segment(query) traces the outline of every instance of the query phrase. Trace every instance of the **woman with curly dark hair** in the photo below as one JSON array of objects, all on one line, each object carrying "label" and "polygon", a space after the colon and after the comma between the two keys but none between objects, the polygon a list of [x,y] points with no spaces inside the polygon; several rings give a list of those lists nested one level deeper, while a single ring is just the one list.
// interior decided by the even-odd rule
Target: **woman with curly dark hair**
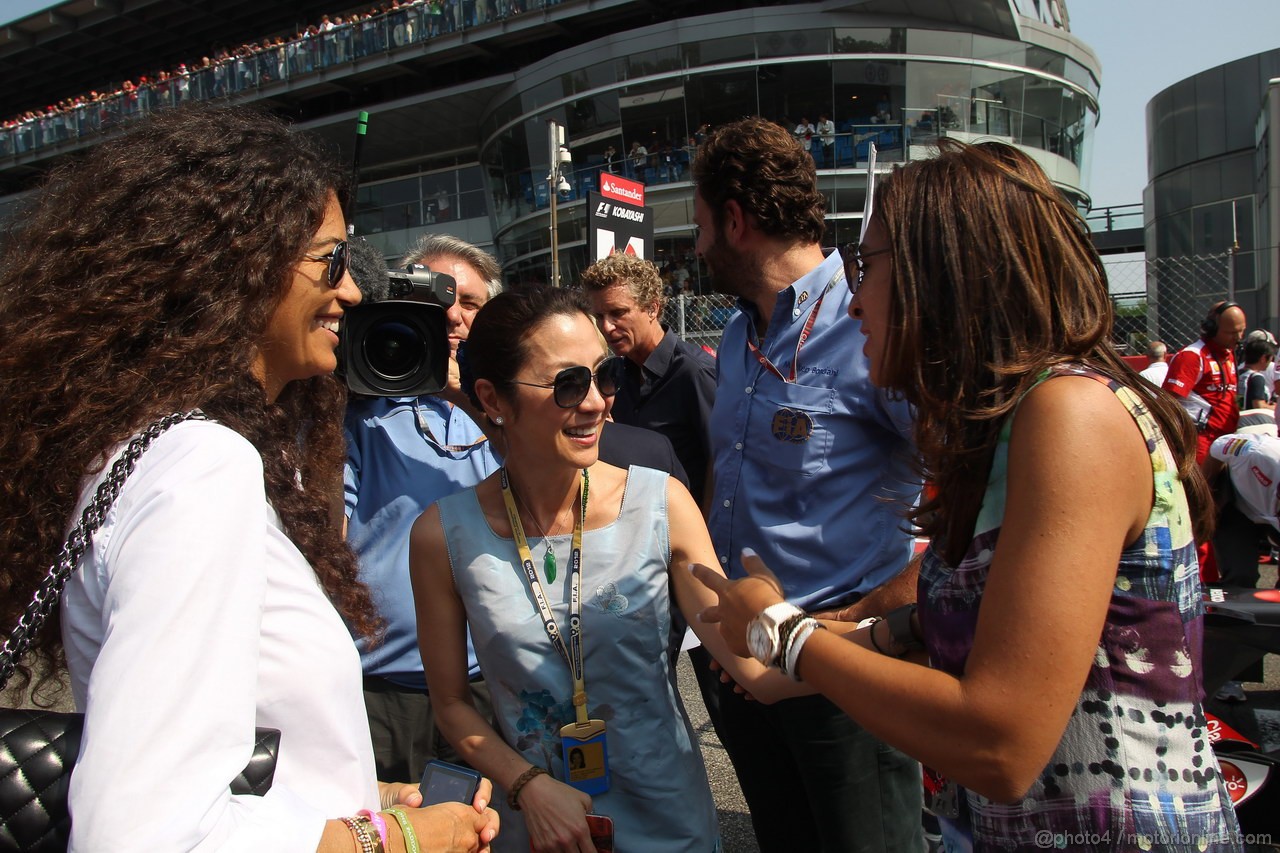
[{"label": "woman with curly dark hair", "polygon": [[[901,394],[916,409],[916,444],[937,492],[909,514],[932,540],[920,567],[916,604],[838,631],[812,631],[812,621],[783,602],[777,579],[753,556],[743,560],[752,577],[731,583],[703,568],[696,574],[720,594],[719,608],[703,617],[718,621],[731,647],[771,663],[783,648],[802,676],[869,730],[932,768],[933,803],[950,850],[1238,850],[1242,841],[1223,778],[1209,745],[1199,668],[1204,617],[1194,540],[1208,533],[1212,501],[1195,461],[1194,427],[1171,396],[1159,394],[1123,362],[1112,344],[1113,316],[1106,274],[1081,218],[1031,158],[1012,146],[994,142],[971,146],[944,140],[937,158],[915,161],[882,179],[864,237],[845,251],[846,273],[855,293],[849,313],[861,321],[861,335],[848,343],[868,356],[872,382]],[[771,619],[784,625],[770,636]]]},{"label": "woman with curly dark hair", "polygon": [[[377,634],[375,610],[327,509],[341,486],[343,388],[332,378],[340,317],[361,298],[346,269],[343,174],[317,145],[264,113],[197,105],[158,115],[53,172],[4,247],[0,263],[0,303],[9,329],[0,345],[0,457],[6,465],[0,495],[0,626],[9,631],[56,556],[65,535],[128,440],[160,416],[199,408],[209,420],[185,421],[162,434],[142,456],[66,586],[60,605],[19,674],[30,684],[32,664],[67,665],[77,707],[86,714],[83,748],[71,780],[72,849],[351,849],[353,838],[388,827],[387,850],[406,849],[397,820],[356,810],[421,803],[415,785],[376,783],[352,631]],[[475,804],[404,810],[428,849],[466,850],[486,846],[497,828],[486,782]],[[264,798],[232,795],[227,788],[251,753],[255,725],[282,730],[274,787]]]}]

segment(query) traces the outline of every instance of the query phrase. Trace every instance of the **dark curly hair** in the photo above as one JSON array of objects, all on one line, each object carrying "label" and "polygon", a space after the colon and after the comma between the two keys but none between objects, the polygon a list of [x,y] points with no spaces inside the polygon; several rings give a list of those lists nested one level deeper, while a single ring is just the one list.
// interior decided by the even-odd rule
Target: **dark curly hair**
[{"label": "dark curly hair", "polygon": [[735,201],[763,232],[775,237],[790,238],[810,244],[821,242],[825,231],[824,215],[826,202],[817,185],[814,159],[788,131],[774,123],[758,117],[749,117],[714,129],[698,148],[692,166],[693,181],[697,190],[709,207],[718,227],[725,202]]},{"label": "dark curly hair", "polygon": [[[198,407],[251,442],[261,454],[268,496],[288,535],[311,564],[325,592],[355,631],[376,635],[379,625],[369,592],[358,580],[355,559],[329,516],[342,484],[344,388],[330,375],[290,384],[272,404],[250,369],[268,320],[288,289],[293,269],[321,224],[330,197],[346,198],[345,176],[328,152],[264,112],[196,104],[167,111],[94,148],[82,159],[55,169],[0,251],[0,305],[8,331],[0,345],[0,456],[5,466],[0,492],[0,628],[9,632],[57,553],[86,477],[98,472],[118,445],[159,415]],[[36,644],[32,663],[63,664],[57,610]],[[22,666],[20,685],[31,682],[31,666]]]},{"label": "dark curly hair", "polygon": [[938,537],[948,561],[958,563],[969,544],[1003,422],[1046,367],[1065,363],[1082,363],[1133,390],[1155,417],[1179,465],[1198,538],[1212,528],[1212,500],[1195,460],[1195,431],[1189,419],[1171,396],[1158,394],[1125,363],[1112,344],[1113,311],[1104,268],[1080,216],[1031,159],[1014,147],[995,142],[971,145],[941,139],[938,157],[913,162],[884,177],[876,190],[873,216],[885,225],[893,264],[883,381],[915,407],[917,442],[925,473],[939,488],[911,514],[928,535]]}]

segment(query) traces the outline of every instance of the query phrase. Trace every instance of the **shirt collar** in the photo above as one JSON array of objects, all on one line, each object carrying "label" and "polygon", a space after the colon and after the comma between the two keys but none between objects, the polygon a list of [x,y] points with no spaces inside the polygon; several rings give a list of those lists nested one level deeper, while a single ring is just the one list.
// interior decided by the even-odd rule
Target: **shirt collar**
[{"label": "shirt collar", "polygon": [[671,329],[666,329],[662,338],[658,344],[645,360],[643,366],[646,371],[657,376],[664,376],[674,356],[676,341],[676,335]]},{"label": "shirt collar", "polygon": [[[833,278],[843,271],[843,263],[838,251],[832,250],[826,257],[823,262],[778,293],[773,313],[769,324],[770,328],[778,328],[803,320],[830,283],[833,289],[841,285],[843,274],[833,283]],[[737,302],[738,308],[751,317],[758,317],[758,309],[754,303],[739,298]]]},{"label": "shirt collar", "polygon": [[1206,347],[1212,355],[1220,359],[1233,353],[1232,349],[1225,348],[1217,344],[1214,340],[1207,338],[1202,338]]}]

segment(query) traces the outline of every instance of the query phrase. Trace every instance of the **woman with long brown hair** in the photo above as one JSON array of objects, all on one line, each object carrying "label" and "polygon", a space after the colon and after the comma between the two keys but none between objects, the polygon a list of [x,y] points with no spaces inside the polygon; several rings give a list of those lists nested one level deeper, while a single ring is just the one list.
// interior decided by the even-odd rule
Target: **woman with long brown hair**
[{"label": "woman with long brown hair", "polygon": [[[351,849],[352,842],[389,822],[387,849],[406,849],[396,816],[374,818],[380,806],[420,804],[415,785],[376,783],[356,653],[347,626],[366,635],[378,630],[368,590],[357,581],[355,560],[329,519],[328,506],[341,485],[343,388],[333,379],[338,322],[361,295],[346,271],[343,174],[317,144],[263,113],[199,106],[164,112],[56,170],[26,209],[0,260],[0,303],[8,327],[0,347],[0,456],[5,467],[0,497],[0,624],[8,632],[56,556],[64,537],[129,439],[161,416],[200,409],[206,419],[185,421],[161,434],[137,462],[67,584],[57,611],[20,671],[29,683],[33,664],[67,665],[77,708],[85,713],[83,748],[71,778],[72,849]],[[496,816],[481,803],[404,811],[427,849],[475,850],[496,831]],[[228,786],[250,756],[256,725],[282,732],[273,787],[264,797],[231,795]]]},{"label": "woman with long brown hair", "polygon": [[770,635],[769,628],[788,616],[776,578],[753,556],[743,561],[753,576],[731,584],[699,567],[696,574],[721,596],[709,613],[734,649],[774,663],[783,649],[802,677],[877,735],[932,768],[932,805],[942,820],[949,849],[1234,850],[1241,845],[1237,824],[1207,736],[1198,668],[1203,616],[1193,537],[1206,534],[1211,501],[1194,461],[1194,430],[1173,399],[1157,394],[1121,360],[1111,343],[1112,311],[1105,272],[1080,218],[1028,155],[1000,142],[971,146],[943,141],[938,158],[913,162],[882,179],[865,237],[845,254],[856,319],[874,383],[899,393],[914,406],[922,467],[937,491],[908,515],[932,539],[921,567],[917,605],[838,631],[812,631],[803,615]]}]

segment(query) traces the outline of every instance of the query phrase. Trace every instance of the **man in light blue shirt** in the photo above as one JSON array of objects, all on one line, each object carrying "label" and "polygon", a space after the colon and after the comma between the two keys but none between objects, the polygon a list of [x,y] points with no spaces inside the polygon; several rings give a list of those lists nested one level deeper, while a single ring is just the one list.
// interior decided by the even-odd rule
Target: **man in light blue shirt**
[{"label": "man in light blue shirt", "polygon": [[[779,577],[789,601],[805,609],[856,620],[914,600],[915,574],[907,568],[913,552],[903,513],[917,498],[921,483],[913,471],[909,411],[871,386],[858,322],[848,316],[851,294],[838,252],[825,257],[820,242],[826,229],[813,160],[785,129],[760,119],[746,119],[716,129],[699,149],[693,167],[697,245],[716,289],[737,296],[740,312],[727,323],[719,350],[717,393],[711,419],[713,482],[709,527],[721,566],[730,577],[742,577],[740,550],[750,546]],[[763,706],[721,689],[721,729],[744,792],[762,851],[922,850],[919,764],[872,737],[822,696],[809,697]]]},{"label": "man in light blue shirt", "polygon": [[[446,741],[436,732],[417,641],[417,624],[409,573],[409,532],[421,512],[438,499],[476,485],[499,465],[481,429],[469,415],[469,406],[459,386],[456,359],[457,344],[466,338],[474,315],[486,301],[501,290],[499,267],[490,255],[464,241],[444,235],[427,235],[409,254],[405,262],[422,264],[436,272],[451,274],[457,282],[456,301],[446,314],[451,353],[449,384],[440,395],[403,398],[352,398],[346,416],[348,454],[345,469],[346,538],[358,556],[361,580],[369,586],[386,628],[382,643],[372,646],[365,640],[358,641],[365,678],[365,696],[379,780],[418,782],[427,761],[436,757],[458,760]],[[487,696],[468,637],[468,650],[474,700],[482,714],[487,712]]]}]

